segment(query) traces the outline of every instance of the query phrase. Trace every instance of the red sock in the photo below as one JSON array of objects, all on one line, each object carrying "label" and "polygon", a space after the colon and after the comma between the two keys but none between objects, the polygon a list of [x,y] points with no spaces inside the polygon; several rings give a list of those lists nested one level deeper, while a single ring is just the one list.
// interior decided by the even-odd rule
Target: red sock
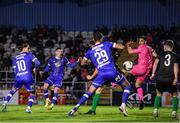
[{"label": "red sock", "polygon": [[139,98],[140,101],[143,101],[143,91],[142,87],[138,87],[140,88],[137,88],[137,91]]}]

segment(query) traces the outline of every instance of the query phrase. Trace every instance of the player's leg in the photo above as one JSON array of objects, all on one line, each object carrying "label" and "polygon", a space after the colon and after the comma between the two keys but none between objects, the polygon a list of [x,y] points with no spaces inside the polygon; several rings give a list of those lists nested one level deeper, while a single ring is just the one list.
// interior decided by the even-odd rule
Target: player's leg
[{"label": "player's leg", "polygon": [[154,104],[153,117],[156,118],[158,117],[158,110],[161,103],[162,98],[162,94],[163,90],[162,92],[162,87],[159,86],[161,85],[157,85],[156,94],[156,95],[155,99]]},{"label": "player's leg", "polygon": [[7,104],[15,93],[16,93],[17,90],[14,86],[9,92],[3,104],[2,105],[2,112],[6,112],[7,110]]},{"label": "player's leg", "polygon": [[127,112],[126,111],[126,104],[128,100],[131,89],[131,85],[130,84],[127,80],[128,79],[124,78],[124,83],[123,81],[122,85],[124,88],[123,94],[122,97],[122,102],[120,107],[118,108],[122,111],[120,112],[123,112],[124,116],[128,116]]},{"label": "player's leg", "polygon": [[105,89],[103,87],[99,87],[96,91],[93,97],[92,106],[90,110],[86,113],[84,114],[96,115],[96,108],[99,103],[100,98],[102,90]]},{"label": "player's leg", "polygon": [[118,73],[116,76],[115,80],[113,81],[117,84],[123,86],[124,89],[122,97],[122,103],[120,107],[119,106],[119,110],[125,115],[123,116],[128,116],[126,109],[126,104],[129,97],[130,92],[131,90],[131,86],[129,82],[127,80],[123,75]]},{"label": "player's leg", "polygon": [[84,104],[91,95],[92,97],[92,95],[96,90],[97,88],[101,87],[104,82],[105,82],[104,78],[106,77],[103,77],[108,75],[102,74],[98,74],[94,80],[92,84],[89,88],[87,92],[85,92],[87,93],[83,95],[78,103],[68,114],[69,117],[72,117],[74,114],[82,104]]},{"label": "player's leg", "polygon": [[96,90],[96,88],[98,88],[93,85],[91,85],[88,91],[83,95],[78,103],[68,114],[69,117],[72,117],[74,114],[82,104],[84,104],[91,95],[92,97],[92,95]]},{"label": "player's leg", "polygon": [[44,95],[45,103],[45,107],[48,108],[48,106],[49,106],[51,102],[49,98],[49,94],[48,87],[53,85],[53,81],[51,77],[51,76],[47,78],[44,83],[44,88],[43,86],[44,90]]},{"label": "player's leg", "polygon": [[[148,69],[144,72],[146,73],[142,75],[137,77],[135,85],[137,89],[137,91],[139,98],[140,101],[138,102],[140,102],[139,107],[139,108],[141,111],[144,107],[144,101],[143,96],[144,98],[143,93],[144,93],[143,90],[142,86],[150,71],[150,69]],[[142,73],[145,71],[140,72]]]},{"label": "player's leg", "polygon": [[60,86],[55,86],[54,91],[54,92],[51,105],[48,106],[48,110],[52,110],[52,109],[57,102],[58,98],[59,90],[60,90]]},{"label": "player's leg", "polygon": [[2,112],[6,112],[7,110],[7,104],[15,93],[16,93],[17,90],[23,86],[20,84],[19,85],[17,81],[16,80],[11,90],[9,91],[7,96],[3,104],[2,105]]},{"label": "player's leg", "polygon": [[26,111],[28,113],[32,113],[31,108],[33,104],[35,97],[35,85],[34,84],[26,83],[24,85],[28,93],[29,91],[30,94],[28,98],[28,101]]},{"label": "player's leg", "polygon": [[139,104],[140,102],[139,107],[139,108],[141,111],[144,107],[143,92],[144,94],[143,90],[142,85],[143,82],[141,81],[137,78],[135,85],[136,89],[137,89],[137,93],[139,98]]},{"label": "player's leg", "polygon": [[54,76],[54,78],[50,79],[53,81],[51,82],[55,82],[53,84],[54,88],[54,92],[51,105],[48,106],[48,110],[52,110],[52,109],[57,102],[59,91],[62,86],[62,81],[63,77],[61,76]]},{"label": "player's leg", "polygon": [[27,107],[26,110],[27,113],[32,113],[31,108],[33,104],[35,97],[35,89],[34,92],[30,92],[30,94],[28,98],[29,98],[28,101]]},{"label": "player's leg", "polygon": [[171,92],[173,97],[172,102],[173,107],[172,108],[172,115],[171,113],[172,118],[176,118],[177,117],[177,113],[179,102],[177,90],[177,86],[175,85],[174,84],[171,88]]},{"label": "player's leg", "polygon": [[49,105],[50,103],[49,97],[49,93],[48,89],[49,85],[48,83],[44,83],[43,90],[44,88],[44,93],[45,105],[46,109]]},{"label": "player's leg", "polygon": [[141,111],[144,107],[143,94],[143,90],[142,85],[144,81],[150,70],[145,67],[141,65],[137,64],[136,66],[135,64],[130,72],[132,75],[137,77],[136,81],[135,86],[137,90],[137,93],[139,97],[140,103],[139,108]]},{"label": "player's leg", "polygon": [[99,87],[96,91],[94,97],[93,98],[93,102],[91,110],[92,112],[96,112],[96,108],[99,103],[100,98],[102,90],[103,90],[103,87]]}]

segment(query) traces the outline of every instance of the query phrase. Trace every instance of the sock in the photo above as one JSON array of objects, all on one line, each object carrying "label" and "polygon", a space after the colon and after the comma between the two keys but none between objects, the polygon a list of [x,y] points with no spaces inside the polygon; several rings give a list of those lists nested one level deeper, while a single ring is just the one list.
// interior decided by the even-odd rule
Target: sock
[{"label": "sock", "polygon": [[123,104],[122,102],[121,107],[125,109],[126,108],[126,104],[124,102]]},{"label": "sock", "polygon": [[46,100],[49,96],[48,93],[49,95],[48,90],[49,89],[45,89],[44,92],[44,97]]},{"label": "sock", "polygon": [[30,95],[29,98],[28,103],[28,107],[32,107],[35,97],[35,95]]},{"label": "sock", "polygon": [[99,102],[101,94],[100,93],[96,93],[93,98],[93,102],[92,106],[91,111],[96,111],[96,108]]},{"label": "sock", "polygon": [[54,93],[54,95],[52,99],[52,105],[55,106],[53,105],[57,103],[58,96],[58,93]]},{"label": "sock", "polygon": [[86,102],[87,100],[92,94],[91,92],[88,92],[82,96],[80,100],[76,106],[78,107]]},{"label": "sock", "polygon": [[137,91],[139,98],[140,101],[143,101],[143,91],[142,87],[138,87],[137,90]]},{"label": "sock", "polygon": [[161,96],[156,96],[155,98],[154,105],[154,109],[158,109],[161,103]]},{"label": "sock", "polygon": [[4,103],[7,104],[15,93],[16,93],[16,91],[10,90],[8,94]]},{"label": "sock", "polygon": [[129,97],[130,92],[131,88],[131,86],[126,86],[124,89],[124,91],[122,97],[122,103],[126,103]]},{"label": "sock", "polygon": [[173,105],[173,109],[172,107],[173,111],[177,111],[178,110],[179,100],[177,97],[173,97],[172,103]]}]

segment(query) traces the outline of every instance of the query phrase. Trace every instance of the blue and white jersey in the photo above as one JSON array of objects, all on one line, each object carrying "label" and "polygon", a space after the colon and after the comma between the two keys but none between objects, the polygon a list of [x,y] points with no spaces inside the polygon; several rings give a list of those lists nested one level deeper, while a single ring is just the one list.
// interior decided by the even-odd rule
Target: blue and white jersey
[{"label": "blue and white jersey", "polygon": [[51,70],[51,75],[63,75],[64,74],[64,70],[66,66],[73,68],[74,67],[77,65],[77,62],[76,62],[72,64],[71,64],[67,58],[65,57],[60,58],[54,57],[53,57],[49,59],[48,63],[45,68],[44,71],[45,72],[47,72]]},{"label": "blue and white jersey", "polygon": [[90,59],[93,63],[94,65],[99,71],[104,70],[115,69],[115,66],[112,54],[112,49],[115,45],[115,42],[114,44],[110,42],[101,42],[101,43],[94,46],[88,50],[84,57],[84,59],[87,59],[85,60]]},{"label": "blue and white jersey", "polygon": [[15,57],[13,61],[13,67],[15,72],[16,80],[16,81],[21,80],[33,79],[32,78],[32,66],[34,62],[36,69],[40,64],[40,63],[36,57],[31,53],[25,52],[23,52],[16,56]]}]

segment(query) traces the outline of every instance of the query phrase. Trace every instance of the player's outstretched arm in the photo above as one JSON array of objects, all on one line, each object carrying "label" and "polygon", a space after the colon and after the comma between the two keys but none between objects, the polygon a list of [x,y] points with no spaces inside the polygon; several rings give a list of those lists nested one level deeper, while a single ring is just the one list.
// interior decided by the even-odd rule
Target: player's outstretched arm
[{"label": "player's outstretched arm", "polygon": [[49,72],[51,68],[51,65],[48,63],[45,68],[44,67],[43,73]]},{"label": "player's outstretched arm", "polygon": [[89,60],[84,57],[81,61],[80,64],[82,66],[86,65],[88,61]]},{"label": "player's outstretched arm", "polygon": [[138,53],[140,51],[137,49],[132,49],[130,45],[134,43],[131,41],[130,41],[126,43],[126,46],[129,54]]},{"label": "player's outstretched arm", "polygon": [[153,65],[152,74],[150,78],[151,80],[154,79],[155,74],[158,66],[159,60],[160,59],[155,59],[155,61]]},{"label": "player's outstretched arm", "polygon": [[125,47],[123,44],[119,43],[114,43],[113,48],[118,49],[124,49]]},{"label": "player's outstretched arm", "polygon": [[156,57],[157,59],[158,55],[154,49],[152,49],[152,55],[155,59]]},{"label": "player's outstretched arm", "polygon": [[127,48],[129,54],[133,54],[133,50],[129,45]]},{"label": "player's outstretched arm", "polygon": [[74,68],[81,62],[82,58],[83,57],[79,57],[78,60],[73,63],[70,63],[69,60],[67,66],[71,68]]},{"label": "player's outstretched arm", "polygon": [[179,68],[178,63],[174,63],[174,76],[173,85],[176,85],[178,80],[178,78]]}]

